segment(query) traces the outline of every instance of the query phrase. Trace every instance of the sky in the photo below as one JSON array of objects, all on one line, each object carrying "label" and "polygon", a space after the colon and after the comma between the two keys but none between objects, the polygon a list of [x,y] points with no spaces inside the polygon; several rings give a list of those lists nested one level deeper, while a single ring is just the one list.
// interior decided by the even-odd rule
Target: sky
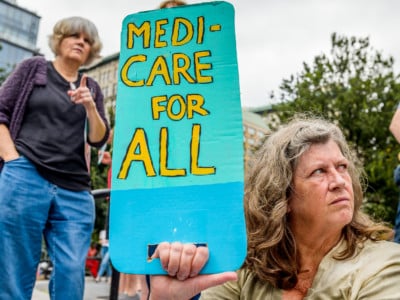
[{"label": "sky", "polygon": [[[230,0],[235,9],[236,38],[240,86],[241,102],[243,107],[257,107],[270,104],[268,95],[272,92],[278,93],[282,80],[302,72],[303,62],[312,63],[314,57],[323,53],[328,55],[331,47],[330,38],[333,32],[346,36],[369,37],[372,48],[380,52],[386,57],[392,56],[395,60],[395,72],[400,70],[400,38],[398,29],[400,28],[400,1],[396,0]],[[17,4],[41,16],[37,46],[47,59],[53,59],[54,57],[48,46],[48,37],[55,23],[60,19],[71,16],[82,16],[92,20],[97,27],[103,43],[102,55],[105,56],[119,52],[122,21],[125,16],[142,11],[156,9],[161,0],[54,0],[16,0]],[[204,0],[187,0],[187,4],[209,2]]]}]

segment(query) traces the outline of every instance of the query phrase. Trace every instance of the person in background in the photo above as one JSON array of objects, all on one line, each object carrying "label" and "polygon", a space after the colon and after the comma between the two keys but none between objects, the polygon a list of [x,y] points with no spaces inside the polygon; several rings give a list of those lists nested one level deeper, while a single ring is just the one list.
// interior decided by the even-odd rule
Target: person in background
[{"label": "person in background", "polygon": [[[400,107],[398,107],[395,112],[393,116],[390,124],[389,127],[390,132],[392,133],[398,143],[400,143]],[[395,226],[394,228],[395,232],[394,241],[398,243],[400,243],[400,197],[399,199],[397,208],[397,212],[395,220]],[[400,165],[399,165],[395,167],[394,172],[394,177],[395,183],[399,188],[400,186]],[[398,155],[398,159],[400,162],[400,155]]]},{"label": "person in background", "polygon": [[144,275],[140,275],[132,274],[120,273],[119,295],[118,300],[148,300],[148,293]]},{"label": "person in background", "polygon": [[91,242],[90,247],[87,253],[87,255],[85,267],[90,273],[93,277],[96,277],[98,273],[100,262],[98,254],[99,254],[98,246],[97,242]]},{"label": "person in background", "polygon": [[99,241],[101,245],[100,255],[101,257],[101,261],[99,270],[95,279],[96,282],[100,282],[102,276],[105,274],[105,281],[107,282],[110,277],[112,272],[110,263],[109,254],[109,242],[106,235],[107,234],[106,230],[101,230],[99,234]]},{"label": "person in background", "polygon": [[243,265],[238,271],[207,275],[198,275],[210,255],[206,247],[197,248],[192,244],[170,243],[161,243],[156,250],[155,255],[169,276],[151,276],[150,300],[188,299],[202,290],[201,299],[352,299],[400,299],[400,245],[388,240],[392,237],[392,230],[383,224],[375,222],[361,210],[363,198],[363,173],[357,158],[349,147],[341,130],[332,123],[319,118],[297,117],[268,137],[252,166],[246,182],[244,203],[248,244],[247,256]]},{"label": "person in background", "polygon": [[68,17],[56,23],[49,38],[49,45],[55,56],[54,60],[48,61],[43,57],[32,57],[21,62],[0,88],[0,157],[3,165],[0,175],[0,230],[2,234],[0,240],[0,299],[26,300],[31,298],[35,280],[35,271],[40,259],[42,235],[45,241],[53,266],[53,270],[49,284],[50,299],[83,299],[84,289],[85,260],[90,243],[95,217],[94,200],[91,194],[90,177],[85,158],[85,142],[94,147],[101,147],[108,139],[109,129],[104,110],[102,93],[98,84],[86,75],[79,72],[81,66],[90,64],[99,54],[102,46],[96,26],[90,21],[81,17]]},{"label": "person in background", "polygon": [[178,0],[167,0],[162,2],[161,2],[158,8],[160,9],[167,8],[171,8],[173,7],[186,5],[188,4],[184,1]]}]

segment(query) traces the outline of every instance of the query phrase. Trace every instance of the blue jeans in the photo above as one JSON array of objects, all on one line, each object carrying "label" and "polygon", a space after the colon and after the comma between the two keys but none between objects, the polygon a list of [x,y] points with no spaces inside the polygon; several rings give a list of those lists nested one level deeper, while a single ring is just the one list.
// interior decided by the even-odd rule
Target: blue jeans
[{"label": "blue jeans", "polygon": [[102,258],[100,266],[97,277],[100,278],[104,273],[106,270],[106,277],[110,277],[111,275],[111,269],[109,257],[109,250],[108,252],[109,247],[107,246],[102,246],[101,251],[101,256]]},{"label": "blue jeans", "polygon": [[31,298],[35,282],[37,266],[40,261],[42,236],[46,243],[49,256],[53,264],[53,270],[49,284],[49,292],[51,300],[60,300],[71,299],[78,300],[83,299],[84,289],[85,261],[91,238],[95,215],[93,198],[89,191],[76,192],[63,189],[49,182],[39,175],[32,163],[24,157],[6,162],[0,174],[0,294],[0,299],[26,300]]}]

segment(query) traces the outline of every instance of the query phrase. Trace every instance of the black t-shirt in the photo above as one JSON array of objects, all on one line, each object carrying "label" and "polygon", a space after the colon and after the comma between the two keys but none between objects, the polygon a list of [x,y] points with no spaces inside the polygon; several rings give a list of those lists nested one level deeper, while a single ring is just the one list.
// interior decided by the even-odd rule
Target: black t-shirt
[{"label": "black t-shirt", "polygon": [[[18,152],[32,161],[41,175],[51,182],[63,188],[76,191],[85,190],[90,190],[90,177],[86,165],[84,151],[85,143],[84,138],[86,119],[86,113],[84,107],[73,103],[67,93],[70,88],[69,84],[54,68],[52,63],[48,61],[47,82],[46,86],[36,86],[31,94],[26,108],[22,126],[20,131],[16,140],[16,145]],[[80,77],[74,85],[79,86]]]}]

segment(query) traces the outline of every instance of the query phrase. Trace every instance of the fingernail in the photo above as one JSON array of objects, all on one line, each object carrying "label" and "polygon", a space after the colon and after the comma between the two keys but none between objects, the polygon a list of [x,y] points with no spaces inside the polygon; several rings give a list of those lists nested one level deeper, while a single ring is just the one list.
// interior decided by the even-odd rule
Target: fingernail
[{"label": "fingernail", "polygon": [[180,275],[182,276],[177,276],[177,279],[181,281],[182,281],[188,278],[185,276]]},{"label": "fingernail", "polygon": [[190,277],[194,277],[198,275],[196,272],[195,273],[191,273],[190,276]]}]

